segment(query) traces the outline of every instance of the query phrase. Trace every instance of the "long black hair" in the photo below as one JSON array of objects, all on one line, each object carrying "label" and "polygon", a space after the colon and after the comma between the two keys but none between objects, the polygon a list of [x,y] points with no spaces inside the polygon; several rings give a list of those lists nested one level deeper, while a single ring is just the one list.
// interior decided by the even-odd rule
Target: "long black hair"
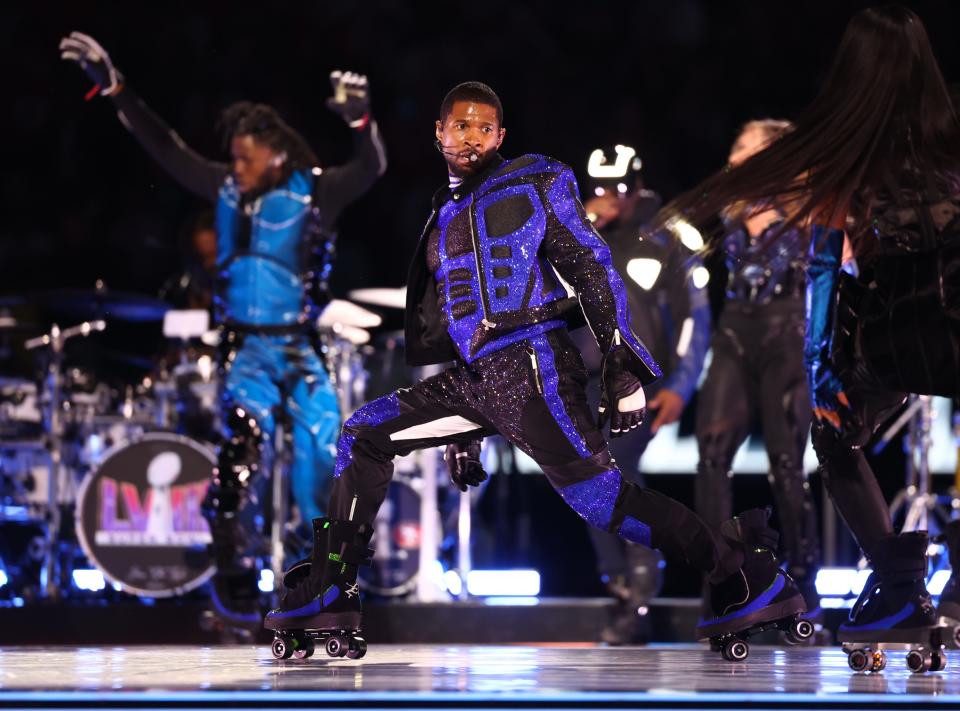
[{"label": "long black hair", "polygon": [[267,146],[277,153],[286,153],[287,157],[283,167],[284,175],[288,175],[293,171],[308,170],[318,165],[316,156],[303,137],[283,120],[274,108],[268,105],[243,101],[228,106],[221,114],[219,125],[226,147],[234,137],[248,135],[257,143]]},{"label": "long black hair", "polygon": [[[897,5],[864,9],[851,18],[818,96],[796,121],[796,128],[737,167],[728,167],[667,205],[658,217],[662,223],[680,214],[696,224],[704,222],[730,204],[740,201],[763,204],[788,202],[799,206],[786,227],[804,223],[808,218],[829,219],[831,211],[849,208],[854,216],[863,216],[865,199],[896,180],[905,167],[949,180],[960,171],[960,123],[921,20],[910,9]],[[870,251],[864,239],[866,225],[864,220],[851,235],[856,252]]]}]

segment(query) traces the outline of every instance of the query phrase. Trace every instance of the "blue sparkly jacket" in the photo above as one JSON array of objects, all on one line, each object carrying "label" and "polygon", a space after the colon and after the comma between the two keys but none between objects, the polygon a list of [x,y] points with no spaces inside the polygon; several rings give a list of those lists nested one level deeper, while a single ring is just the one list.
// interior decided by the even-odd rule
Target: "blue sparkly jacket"
[{"label": "blue sparkly jacket", "polygon": [[[632,354],[630,368],[645,385],[661,377],[661,370],[632,329],[625,288],[613,264],[609,248],[592,227],[583,210],[572,170],[561,162],[530,153],[508,162],[497,156],[483,173],[470,178],[453,191],[446,187],[435,193],[432,209],[409,270],[406,317],[406,355],[412,365],[426,365],[460,358],[468,363],[518,341],[564,325],[574,328],[588,322],[603,353],[619,342]],[[438,250],[428,268],[428,241]]]}]

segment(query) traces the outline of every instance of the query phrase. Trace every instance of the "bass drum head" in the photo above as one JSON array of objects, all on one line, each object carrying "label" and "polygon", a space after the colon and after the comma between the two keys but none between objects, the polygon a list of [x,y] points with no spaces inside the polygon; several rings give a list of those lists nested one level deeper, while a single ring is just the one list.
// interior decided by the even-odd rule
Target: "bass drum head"
[{"label": "bass drum head", "polygon": [[361,588],[373,594],[388,596],[397,596],[407,594],[416,586],[419,567],[419,552],[421,541],[420,504],[421,498],[419,492],[408,482],[401,478],[394,478],[389,485],[387,495],[375,518],[372,544],[374,551],[371,567],[360,567],[358,577]]},{"label": "bass drum head", "polygon": [[212,449],[185,437],[168,433],[150,433],[134,441],[122,443],[107,452],[99,466],[85,478],[79,490],[76,508],[76,528],[79,541],[90,562],[100,570],[106,579],[126,592],[156,598],[180,595],[201,585],[213,575],[214,566],[207,548],[213,538],[200,510],[216,460]]}]

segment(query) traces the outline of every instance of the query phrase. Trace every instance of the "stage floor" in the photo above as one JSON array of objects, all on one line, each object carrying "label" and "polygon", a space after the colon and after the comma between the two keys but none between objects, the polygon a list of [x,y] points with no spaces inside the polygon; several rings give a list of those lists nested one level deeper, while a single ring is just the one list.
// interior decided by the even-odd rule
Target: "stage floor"
[{"label": "stage floor", "polygon": [[0,708],[265,708],[483,708],[728,708],[751,709],[838,708],[960,708],[960,651],[943,672],[915,675],[906,670],[901,652],[891,652],[887,670],[878,674],[854,674],[848,669],[844,653],[836,648],[794,648],[754,647],[746,663],[730,664],[700,645],[670,645],[639,648],[607,648],[580,646],[384,646],[372,646],[364,660],[331,660],[320,651],[313,659],[276,662],[265,647],[126,647],[0,648]]}]

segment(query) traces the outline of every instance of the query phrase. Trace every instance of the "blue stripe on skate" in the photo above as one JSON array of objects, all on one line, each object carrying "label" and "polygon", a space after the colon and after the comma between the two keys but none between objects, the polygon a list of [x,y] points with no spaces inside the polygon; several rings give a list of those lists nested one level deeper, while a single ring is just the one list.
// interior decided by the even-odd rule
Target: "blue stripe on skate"
[{"label": "blue stripe on skate", "polygon": [[846,623],[841,624],[840,631],[848,632],[871,631],[890,629],[909,617],[914,612],[915,608],[913,602],[908,602],[900,611],[895,614],[866,625],[854,625]]},{"label": "blue stripe on skate", "polygon": [[769,604],[784,587],[785,583],[784,576],[778,572],[772,584],[752,602],[743,608],[734,612],[721,617],[713,618],[709,620],[700,620],[698,627],[710,626],[728,621],[734,620],[745,615],[753,613]]},{"label": "blue stripe on skate", "polygon": [[217,615],[222,619],[235,624],[258,626],[261,621],[260,614],[256,613],[244,613],[226,608],[213,590],[210,597]]},{"label": "blue stripe on skate", "polygon": [[319,614],[333,602],[338,597],[340,590],[335,584],[329,588],[323,596],[322,600],[318,597],[311,600],[308,604],[292,610],[284,611],[276,609],[267,614],[269,619],[285,619],[291,617],[305,616]]}]

